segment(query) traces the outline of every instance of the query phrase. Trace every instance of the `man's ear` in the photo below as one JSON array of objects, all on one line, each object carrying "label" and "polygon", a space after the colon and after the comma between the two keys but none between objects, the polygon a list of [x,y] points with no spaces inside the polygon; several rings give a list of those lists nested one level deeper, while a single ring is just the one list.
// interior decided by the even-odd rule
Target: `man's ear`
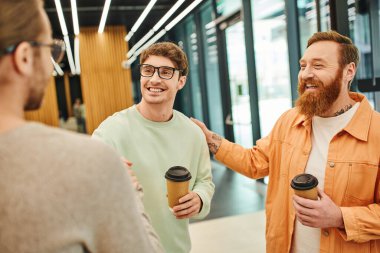
[{"label": "man's ear", "polygon": [[21,42],[17,47],[14,53],[13,54],[14,64],[16,69],[20,74],[25,75],[31,75],[33,70],[33,59],[34,61],[33,49],[29,43],[27,42]]},{"label": "man's ear", "polygon": [[186,84],[187,76],[181,76],[178,82],[178,85],[177,86],[178,90],[181,90],[185,85]]},{"label": "man's ear", "polygon": [[351,82],[351,80],[353,80],[356,73],[356,68],[355,63],[352,62],[350,63],[346,66],[344,71],[345,77],[344,77],[346,82]]}]

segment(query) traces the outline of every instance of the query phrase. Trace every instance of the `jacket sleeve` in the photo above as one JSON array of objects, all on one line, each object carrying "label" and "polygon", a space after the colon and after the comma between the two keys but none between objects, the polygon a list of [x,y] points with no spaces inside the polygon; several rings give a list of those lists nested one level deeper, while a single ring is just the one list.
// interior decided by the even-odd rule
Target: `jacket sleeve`
[{"label": "jacket sleeve", "polygon": [[380,204],[376,204],[372,204],[366,207],[341,207],[342,212],[345,226],[345,231],[339,229],[339,231],[345,241],[353,241],[359,243],[366,242],[372,240],[380,240]]},{"label": "jacket sleeve", "polygon": [[202,201],[202,207],[200,213],[191,218],[198,219],[202,219],[206,217],[210,212],[211,200],[214,194],[215,186],[212,180],[211,167],[209,150],[202,134],[202,146],[199,159],[198,170],[196,177],[195,183],[193,189],[194,192],[198,194]]},{"label": "jacket sleeve", "polygon": [[241,146],[241,145],[230,142],[223,138],[222,143],[217,153],[216,154],[215,158],[224,164],[231,169],[246,176],[250,178],[261,178],[269,174],[269,160],[268,156],[269,150],[269,145],[271,136],[269,136],[259,140],[256,142],[256,146],[248,149]]},{"label": "jacket sleeve", "polygon": [[344,240],[349,241],[353,241],[359,243],[366,242],[372,240],[380,240],[380,166],[378,169],[377,183],[376,186],[375,203],[367,206],[353,207],[341,207],[345,228],[345,230],[338,230],[342,236]]}]

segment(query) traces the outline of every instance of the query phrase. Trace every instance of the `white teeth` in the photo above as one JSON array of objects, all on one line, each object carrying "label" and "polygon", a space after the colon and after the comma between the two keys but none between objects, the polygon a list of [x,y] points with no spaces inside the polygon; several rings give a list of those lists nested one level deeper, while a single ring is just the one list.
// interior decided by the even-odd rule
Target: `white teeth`
[{"label": "white teeth", "polygon": [[148,90],[152,92],[161,92],[164,90],[157,88],[149,88]]}]

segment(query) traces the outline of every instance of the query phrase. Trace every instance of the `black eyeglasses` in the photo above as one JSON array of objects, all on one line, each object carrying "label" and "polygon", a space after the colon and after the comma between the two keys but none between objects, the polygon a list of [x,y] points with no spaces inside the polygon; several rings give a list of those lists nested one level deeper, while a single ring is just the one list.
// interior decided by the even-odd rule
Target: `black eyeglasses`
[{"label": "black eyeglasses", "polygon": [[158,76],[160,77],[160,78],[168,80],[172,78],[173,77],[176,70],[180,72],[181,74],[182,70],[171,67],[165,66],[156,67],[148,64],[141,64],[139,65],[140,69],[140,75],[144,77],[152,77],[157,69]]},{"label": "black eyeglasses", "polygon": [[[65,51],[65,45],[64,41],[56,39],[54,39],[52,43],[45,43],[34,41],[27,41],[31,46],[36,47],[50,47],[52,59],[57,63],[59,63],[63,58]],[[13,53],[21,42],[14,45],[9,46],[6,48],[0,51],[0,56]]]}]

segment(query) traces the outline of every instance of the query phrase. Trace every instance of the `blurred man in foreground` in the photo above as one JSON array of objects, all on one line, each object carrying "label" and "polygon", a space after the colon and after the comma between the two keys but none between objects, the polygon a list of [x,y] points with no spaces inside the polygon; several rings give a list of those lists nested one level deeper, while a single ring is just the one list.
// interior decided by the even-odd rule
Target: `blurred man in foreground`
[{"label": "blurred man in foreground", "polygon": [[36,123],[27,123],[24,119],[24,110],[38,109],[43,99],[45,88],[53,72],[52,57],[57,63],[62,59],[64,52],[64,42],[51,39],[51,28],[41,0],[25,0],[21,1],[1,0],[0,5],[0,190],[0,253],[55,253],[72,252],[111,253],[162,252],[157,237],[147,221],[125,168],[116,154],[107,146],[86,137],[66,132]]}]

